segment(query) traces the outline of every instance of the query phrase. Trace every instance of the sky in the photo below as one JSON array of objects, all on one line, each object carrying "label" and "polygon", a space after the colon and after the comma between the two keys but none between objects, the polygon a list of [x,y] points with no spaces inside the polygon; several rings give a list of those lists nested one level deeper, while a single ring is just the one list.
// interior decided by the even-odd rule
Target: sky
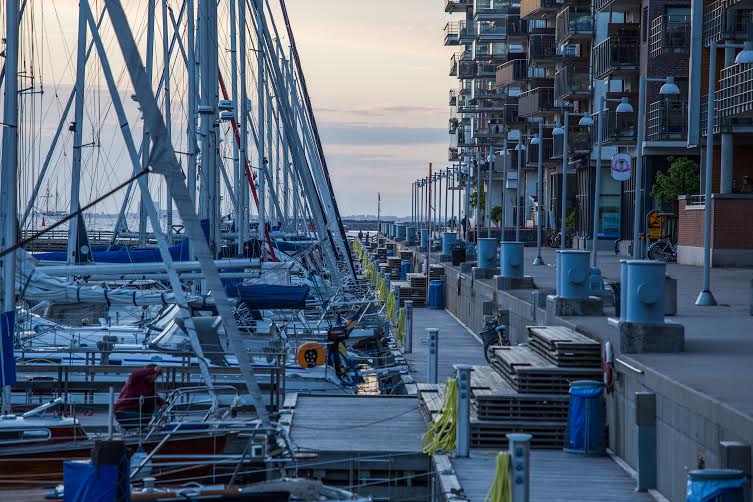
[{"label": "sky", "polygon": [[341,214],[376,214],[377,192],[382,194],[382,214],[410,215],[410,182],[428,174],[428,165],[431,161],[435,169],[447,167],[448,132],[448,93],[452,83],[448,73],[451,50],[443,46],[443,28],[447,20],[440,0],[294,0],[286,0],[308,84]]}]

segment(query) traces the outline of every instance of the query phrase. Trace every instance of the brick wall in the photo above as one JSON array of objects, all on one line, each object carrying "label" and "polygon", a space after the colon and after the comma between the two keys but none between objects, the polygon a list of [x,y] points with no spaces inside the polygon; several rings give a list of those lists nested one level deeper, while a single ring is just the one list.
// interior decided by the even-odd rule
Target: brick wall
[{"label": "brick wall", "polygon": [[[750,232],[750,221],[753,221],[753,195],[732,194],[728,195],[714,194],[712,198],[712,249],[753,249],[753,232]],[[684,246],[703,247],[704,217],[703,205],[696,208],[687,205],[687,201],[683,198],[679,204],[679,231],[678,244]]]}]

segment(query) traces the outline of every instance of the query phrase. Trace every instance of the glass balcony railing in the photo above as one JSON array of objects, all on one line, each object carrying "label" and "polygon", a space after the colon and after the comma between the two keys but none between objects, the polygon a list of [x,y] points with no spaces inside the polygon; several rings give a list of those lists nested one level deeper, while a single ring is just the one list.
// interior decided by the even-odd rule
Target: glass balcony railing
[{"label": "glass balcony railing", "polygon": [[610,36],[594,47],[594,77],[600,79],[610,75],[625,72],[632,72],[640,69],[640,40],[639,36],[625,35]]},{"label": "glass balcony railing", "polygon": [[489,21],[479,23],[478,38],[481,40],[502,40],[506,38],[506,25],[503,23],[487,22]]},{"label": "glass balcony railing", "polygon": [[[590,153],[592,146],[592,135],[590,127],[576,125],[570,127],[568,131],[568,155],[582,155]],[[553,137],[553,149],[552,158],[562,158],[563,152],[564,135],[557,135]]]},{"label": "glass balcony railing", "polygon": [[[539,159],[539,145],[528,144],[526,151],[526,166],[530,168],[537,168]],[[543,144],[541,145],[542,151],[542,164],[549,164],[553,156],[553,137],[543,137]]]},{"label": "glass balcony railing", "polygon": [[[637,116],[636,112],[630,113],[617,113],[612,109],[607,109],[602,112],[601,117],[603,121],[601,142],[602,140],[602,144],[615,145],[635,145],[637,138]],[[592,141],[594,145],[598,141],[597,132],[598,134],[597,119],[597,114],[592,115],[595,126],[591,128]],[[637,109],[637,103],[631,103],[636,111]]]},{"label": "glass balcony railing", "polygon": [[594,31],[593,16],[590,8],[567,6],[557,14],[555,26],[555,38],[558,45],[580,38],[589,38],[593,36]]},{"label": "glass balcony railing", "polygon": [[690,15],[660,15],[652,21],[651,28],[650,53],[652,57],[657,57],[663,54],[685,54],[689,52],[691,38],[690,23]]},{"label": "glass balcony railing", "polygon": [[525,18],[531,16],[537,16],[546,12],[556,12],[559,8],[559,3],[555,0],[520,0],[520,17]]},{"label": "glass balcony railing", "polygon": [[556,44],[554,35],[531,35],[529,38],[529,44],[528,51],[529,61],[538,61],[555,59],[559,57],[558,50],[558,45]]},{"label": "glass balcony railing", "polygon": [[687,139],[688,131],[688,110],[687,99],[678,99],[668,100],[664,99],[659,101],[654,102],[649,105],[648,120],[648,132],[647,137],[649,141],[681,141]]},{"label": "glass balcony railing", "polygon": [[704,6],[703,23],[703,43],[706,47],[713,41],[719,42],[723,40],[734,40],[743,41],[746,39],[748,26],[753,22],[753,6],[747,5],[739,0],[717,0]]},{"label": "glass balcony railing", "polygon": [[555,73],[554,83],[555,95],[558,99],[571,99],[578,96],[585,96],[590,95],[592,91],[590,74],[588,66],[582,66],[570,64],[564,66]]}]

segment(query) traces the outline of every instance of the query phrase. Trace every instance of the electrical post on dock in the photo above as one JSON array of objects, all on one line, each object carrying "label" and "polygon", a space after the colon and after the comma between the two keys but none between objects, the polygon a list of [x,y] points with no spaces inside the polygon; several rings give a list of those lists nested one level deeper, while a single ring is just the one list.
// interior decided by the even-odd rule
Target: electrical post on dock
[{"label": "electrical post on dock", "polygon": [[405,300],[405,330],[403,340],[403,353],[412,353],[413,341],[413,300]]},{"label": "electrical post on dock", "polygon": [[438,342],[439,330],[435,328],[428,328],[427,331],[428,349],[427,374],[427,383],[434,384],[438,384],[438,361],[439,357],[438,352]]},{"label": "electrical post on dock", "polygon": [[456,364],[454,367],[456,371],[457,386],[458,390],[457,396],[456,435],[456,448],[455,453],[456,457],[468,457],[470,453],[470,387],[470,378],[472,366],[467,364]]},{"label": "electrical post on dock", "polygon": [[530,498],[530,478],[529,474],[530,464],[530,443],[531,435],[523,433],[510,433],[506,435],[508,439],[511,473],[511,502],[529,502]]}]

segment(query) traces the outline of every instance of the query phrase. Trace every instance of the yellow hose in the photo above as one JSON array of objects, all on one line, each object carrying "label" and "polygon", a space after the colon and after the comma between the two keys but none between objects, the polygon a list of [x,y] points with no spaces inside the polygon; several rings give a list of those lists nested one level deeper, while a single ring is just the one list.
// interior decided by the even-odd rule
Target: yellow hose
[{"label": "yellow hose", "polygon": [[508,452],[499,452],[497,456],[494,480],[486,497],[485,502],[511,502],[511,495],[510,464],[510,457]]},{"label": "yellow hose", "polygon": [[396,332],[396,338],[398,342],[402,345],[404,339],[405,319],[405,309],[400,309],[397,323]]},{"label": "yellow hose", "polygon": [[450,452],[455,449],[456,441],[456,430],[457,380],[450,378],[447,383],[441,407],[439,412],[430,425],[422,440],[422,449],[425,454],[431,455],[441,450],[445,452]]},{"label": "yellow hose", "polygon": [[395,318],[395,309],[396,305],[395,296],[392,290],[388,295],[386,305],[386,312],[387,318],[391,323]]}]

